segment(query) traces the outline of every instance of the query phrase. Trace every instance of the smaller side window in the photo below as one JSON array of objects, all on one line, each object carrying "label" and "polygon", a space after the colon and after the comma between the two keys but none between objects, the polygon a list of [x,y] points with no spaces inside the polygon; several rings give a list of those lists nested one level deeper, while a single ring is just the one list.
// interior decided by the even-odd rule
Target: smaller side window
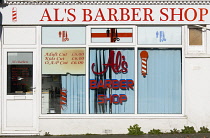
[{"label": "smaller side window", "polygon": [[206,53],[206,43],[205,45],[206,39],[205,40],[206,32],[206,26],[204,25],[190,25],[192,26],[188,26],[188,40],[187,53],[189,54]]},{"label": "smaller side window", "polygon": [[195,45],[200,45],[200,46],[203,44],[202,37],[203,39],[202,34],[202,29],[200,28],[189,28],[189,44],[190,46]]}]

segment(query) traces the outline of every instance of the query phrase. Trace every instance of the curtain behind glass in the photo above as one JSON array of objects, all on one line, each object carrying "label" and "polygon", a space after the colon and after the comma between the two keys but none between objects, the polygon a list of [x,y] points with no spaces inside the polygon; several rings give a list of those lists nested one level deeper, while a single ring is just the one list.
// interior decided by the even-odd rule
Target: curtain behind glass
[{"label": "curtain behind glass", "polygon": [[63,109],[61,109],[61,114],[68,114],[66,113],[75,114],[84,114],[85,112],[86,107],[85,104],[86,97],[85,94],[85,76],[83,75],[74,75],[68,74],[64,76],[61,76],[62,82],[62,89],[67,91],[63,91],[66,92],[66,96],[67,100],[66,101],[66,105],[63,105]]},{"label": "curtain behind glass", "polygon": [[[132,49],[90,49],[90,79],[100,80],[111,79],[118,79],[116,80],[125,79],[130,79],[134,80],[134,50]],[[134,113],[134,90],[130,89],[123,90],[121,89],[117,90],[106,88],[108,89],[103,89],[99,88],[99,89],[90,90],[89,96],[90,98],[90,113],[95,114],[127,114]],[[100,72],[104,70],[105,66],[102,66],[102,64],[107,64],[110,50],[114,50],[115,54],[119,51],[125,56],[125,61],[128,62],[128,72],[126,73],[114,73],[110,67],[104,74],[100,75],[96,75],[92,72],[91,67],[92,63],[96,63],[94,68],[96,72]],[[123,104],[110,104],[109,100],[106,104],[99,104],[98,102],[97,95],[99,94],[103,94],[110,98],[109,94],[118,94],[116,95],[125,94],[127,97],[127,101],[122,103]]]},{"label": "curtain behind glass", "polygon": [[[181,114],[182,94],[182,85],[181,87],[182,82],[181,71],[182,71],[181,66],[181,49],[155,49],[151,50],[147,49],[143,49],[147,51],[149,56],[147,62],[147,68],[148,72],[146,76],[147,77],[143,77],[141,73],[141,58],[138,57],[138,113],[147,114]],[[138,54],[139,56],[142,50],[138,50]]]}]

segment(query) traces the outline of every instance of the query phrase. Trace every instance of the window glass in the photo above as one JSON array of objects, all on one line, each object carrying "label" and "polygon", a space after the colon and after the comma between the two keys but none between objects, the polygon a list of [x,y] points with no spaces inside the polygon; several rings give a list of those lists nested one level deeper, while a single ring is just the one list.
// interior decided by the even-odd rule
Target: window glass
[{"label": "window glass", "polygon": [[42,113],[44,114],[48,113],[65,114],[82,114],[86,112],[85,101],[85,48],[42,48]]},{"label": "window glass", "polygon": [[74,44],[80,45],[85,44],[85,38],[86,28],[81,26],[82,27],[78,26],[70,27],[71,26],[65,27],[52,27],[46,26],[48,27],[42,27],[42,44],[49,45],[53,45],[57,44],[62,45],[76,45]]},{"label": "window glass", "polygon": [[131,28],[92,28],[91,31],[91,42],[94,43],[132,43],[133,41],[133,29]]},{"label": "window glass", "polygon": [[32,94],[33,80],[33,53],[29,52],[25,53],[17,52],[19,53],[11,52],[6,56],[8,56],[7,69],[7,94],[10,95],[19,95]]},{"label": "window glass", "polygon": [[202,29],[200,28],[189,28],[189,45],[202,45]]},{"label": "window glass", "polygon": [[134,57],[134,49],[131,48],[127,49],[120,49],[116,48],[112,49],[103,48],[99,49],[91,48],[90,51],[90,63],[89,68],[90,72],[89,85],[90,90],[89,95],[90,114],[127,114],[134,113],[134,71],[135,65],[134,67],[135,62]]},{"label": "window glass", "polygon": [[179,45],[183,44],[181,42],[182,39],[181,34],[181,26],[175,27],[174,26],[172,27],[150,26],[141,26],[143,27],[138,27],[138,44],[145,45],[175,45]]},{"label": "window glass", "polygon": [[181,73],[182,69],[181,64],[182,64],[181,55],[181,49],[139,49],[138,52],[139,57],[138,58],[138,113],[143,114],[181,114],[182,104],[182,84]]}]

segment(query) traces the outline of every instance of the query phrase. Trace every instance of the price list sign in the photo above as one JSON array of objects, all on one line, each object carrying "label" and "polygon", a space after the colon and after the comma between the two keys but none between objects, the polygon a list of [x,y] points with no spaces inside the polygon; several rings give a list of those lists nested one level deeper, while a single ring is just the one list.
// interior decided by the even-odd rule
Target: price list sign
[{"label": "price list sign", "polygon": [[85,74],[85,49],[83,48],[73,48],[75,49],[69,48],[43,48],[42,51],[42,74],[68,74],[66,73],[75,74]]}]

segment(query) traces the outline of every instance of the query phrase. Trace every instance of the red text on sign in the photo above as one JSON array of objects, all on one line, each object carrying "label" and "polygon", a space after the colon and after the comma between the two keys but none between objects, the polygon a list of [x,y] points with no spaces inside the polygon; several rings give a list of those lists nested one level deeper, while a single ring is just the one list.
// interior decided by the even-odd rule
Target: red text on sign
[{"label": "red text on sign", "polygon": [[[65,21],[72,22],[76,20],[76,17],[74,13],[75,11],[76,10],[72,8],[68,9],[64,9],[61,11],[61,9],[57,8],[52,9],[54,10],[48,10],[46,7],[44,11],[44,12],[40,20],[41,21]],[[64,13],[68,15],[69,16],[65,18],[60,16],[59,16],[62,11]]]},{"label": "red text on sign", "polygon": [[106,104],[108,100],[110,103],[119,104],[120,103],[121,105],[122,103],[127,101],[127,96],[125,94],[121,94],[119,95],[115,94],[111,95],[108,97],[105,95],[102,94],[98,95],[98,103],[101,104]]},{"label": "red text on sign", "polygon": [[163,8],[161,9],[160,10],[161,15],[160,17],[160,21],[204,21],[204,15],[205,17],[208,13],[208,9],[204,8],[197,8],[199,9],[191,8],[186,8],[188,9],[184,8]]},{"label": "red text on sign", "polygon": [[[101,10],[103,9],[99,8],[96,13],[94,10],[94,12],[90,9],[82,9],[83,11],[83,22],[100,21],[154,21],[154,19],[152,17],[152,12],[153,12],[151,8],[116,8],[108,8]],[[143,13],[143,17],[142,15]]]},{"label": "red text on sign", "polygon": [[[128,64],[125,60],[125,56],[122,55],[120,51],[117,52],[116,57],[115,56],[115,52],[112,50],[111,49],[109,56],[107,64],[101,64],[105,66],[105,69],[103,71],[99,72],[94,71],[94,69],[95,63],[92,64],[91,68],[93,73],[99,75],[105,73],[107,71],[108,67],[112,67],[111,68],[114,73],[121,73],[119,72],[126,73],[128,70]],[[115,57],[115,59],[113,58]]]},{"label": "red text on sign", "polygon": [[99,81],[92,79],[89,80],[89,85],[90,89],[96,89],[101,88],[105,89],[109,88],[114,89],[133,89],[134,83],[134,81],[130,79],[123,79],[119,80],[113,79],[97,80]]}]

